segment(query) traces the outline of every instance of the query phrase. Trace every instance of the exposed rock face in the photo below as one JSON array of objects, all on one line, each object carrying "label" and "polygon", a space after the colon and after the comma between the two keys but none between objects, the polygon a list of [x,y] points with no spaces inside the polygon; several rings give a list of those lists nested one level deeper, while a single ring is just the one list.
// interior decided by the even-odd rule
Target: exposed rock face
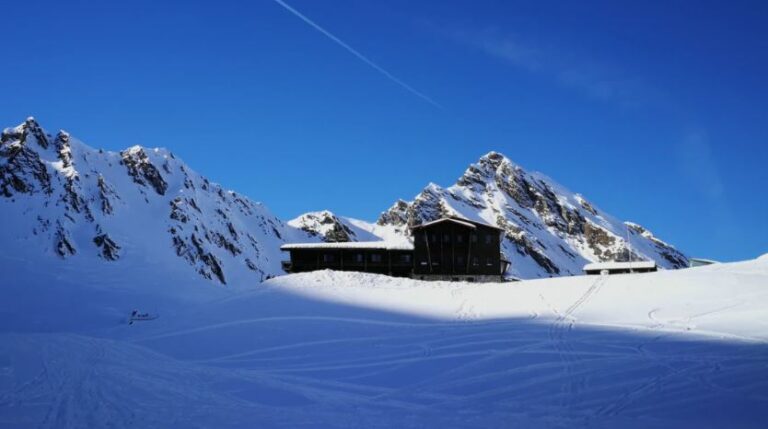
[{"label": "exposed rock face", "polygon": [[28,118],[24,124],[12,129],[5,129],[0,138],[0,192],[7,198],[19,193],[32,194],[38,192],[51,194],[51,178],[47,168],[38,155],[36,150],[49,148],[47,138],[33,118]]},{"label": "exposed rock face", "polygon": [[307,213],[289,222],[291,226],[298,228],[306,232],[312,236],[319,236],[323,241],[330,242],[341,242],[358,241],[356,234],[350,227],[332,213],[328,211],[315,212]]},{"label": "exposed rock face", "polygon": [[[135,146],[119,153],[91,149],[62,130],[53,137],[45,132],[33,118],[18,126],[4,130],[0,139],[0,196],[4,225],[0,235],[5,245],[18,243],[24,251],[39,249],[39,253],[65,259],[97,257],[93,263],[129,264],[133,267],[155,262],[180,271],[188,269],[213,282],[225,284],[233,279],[243,282],[259,282],[269,275],[282,274],[279,246],[287,240],[304,241],[312,238],[277,219],[263,206],[213,183],[195,173],[168,151]],[[342,228],[335,238],[344,239]]]},{"label": "exposed rock face", "polygon": [[100,250],[99,254],[106,260],[114,261],[119,258],[119,253],[120,247],[110,238],[108,234],[100,234],[93,238],[94,243]]},{"label": "exposed rock face", "polygon": [[652,233],[641,226],[637,224],[629,222],[625,223],[633,234],[641,236],[647,239],[652,243],[659,255],[668,261],[671,266],[680,267],[688,266],[689,263],[687,257],[666,243],[654,237]]},{"label": "exposed rock face", "polygon": [[[164,195],[168,186],[156,166],[150,162],[148,156],[143,148],[135,146],[125,151],[121,152],[123,162],[127,169],[129,174],[137,184],[144,186],[150,185],[158,195]],[[166,165],[166,171],[169,172],[168,168]]]},{"label": "exposed rock face", "polygon": [[407,226],[410,218],[409,211],[411,207],[409,203],[403,200],[398,200],[390,209],[383,213],[382,213],[376,224],[383,225]]},{"label": "exposed rock face", "polygon": [[[32,117],[21,125],[4,130],[0,138],[0,212],[3,222],[0,239],[9,252],[34,252],[66,263],[81,258],[95,258],[93,262],[140,267],[144,264],[158,264],[181,273],[185,270],[219,284],[253,282],[282,273],[280,245],[288,241],[330,241],[409,240],[411,227],[450,214],[497,225],[504,230],[503,253],[513,263],[509,274],[525,278],[577,274],[587,261],[612,260],[627,256],[653,259],[662,267],[675,268],[687,265],[685,256],[638,225],[616,221],[579,195],[571,193],[542,175],[527,172],[500,154],[491,152],[467,169],[454,186],[443,188],[431,183],[411,202],[399,200],[373,224],[338,216],[326,211],[309,213],[284,224],[263,206],[201,177],[166,150],[135,146],[119,153],[92,149],[63,131],[51,137]],[[631,253],[626,243],[627,229],[631,239]]]},{"label": "exposed rock face", "polygon": [[629,224],[631,252],[627,251],[627,226],[602,212],[580,195],[572,193],[550,179],[538,173],[529,173],[499,153],[491,152],[469,167],[453,186],[445,189],[431,183],[410,202],[398,201],[378,218],[377,224],[383,226],[413,226],[447,215],[459,216],[496,225],[504,230],[503,253],[512,263],[509,274],[525,278],[579,274],[583,265],[591,261],[619,260],[630,253],[634,259],[653,259],[663,268],[678,268],[687,266],[687,258],[673,247],[659,240],[646,230],[634,224]]},{"label": "exposed rock face", "polygon": [[65,258],[76,254],[76,250],[74,246],[73,241],[70,236],[68,231],[59,224],[56,230],[55,235],[55,248],[56,252],[60,257]]}]

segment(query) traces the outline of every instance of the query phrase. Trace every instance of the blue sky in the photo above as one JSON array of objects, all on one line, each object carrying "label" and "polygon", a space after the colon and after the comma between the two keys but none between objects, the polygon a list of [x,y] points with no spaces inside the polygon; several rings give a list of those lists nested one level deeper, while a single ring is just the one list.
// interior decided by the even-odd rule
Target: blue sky
[{"label": "blue sky", "polygon": [[285,220],[307,211],[329,209],[343,215],[373,220],[398,198],[411,199],[430,181],[447,186],[484,153],[496,149],[527,169],[543,172],[618,217],[640,223],[690,255],[726,260],[746,259],[768,251],[768,31],[766,2],[568,2],[353,0],[324,1],[286,0],[287,4],[338,38],[334,41],[273,0],[224,1],[14,2],[2,6],[7,25],[3,35],[1,126],[13,126],[32,114],[48,129],[64,128],[92,146],[118,150],[134,144],[168,147],[199,172],[270,207]]}]

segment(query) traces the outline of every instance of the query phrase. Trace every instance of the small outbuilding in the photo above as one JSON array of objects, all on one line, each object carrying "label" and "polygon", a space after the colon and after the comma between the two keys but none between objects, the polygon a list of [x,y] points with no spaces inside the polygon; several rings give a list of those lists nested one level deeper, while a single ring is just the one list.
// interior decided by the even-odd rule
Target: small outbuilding
[{"label": "small outbuilding", "polygon": [[591,263],[584,266],[583,271],[588,275],[611,274],[640,273],[649,272],[654,272],[658,270],[658,268],[655,261],[633,261],[631,262],[605,262]]}]

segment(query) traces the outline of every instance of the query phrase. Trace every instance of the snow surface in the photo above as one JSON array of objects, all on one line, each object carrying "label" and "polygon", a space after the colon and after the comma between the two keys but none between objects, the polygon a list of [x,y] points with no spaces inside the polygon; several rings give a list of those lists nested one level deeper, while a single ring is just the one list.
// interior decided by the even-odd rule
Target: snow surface
[{"label": "snow surface", "polygon": [[629,262],[609,262],[591,263],[584,266],[584,270],[605,270],[636,269],[651,269],[656,267],[655,261],[633,261]]},{"label": "snow surface", "polygon": [[381,241],[359,241],[355,242],[321,242],[299,243],[292,243],[281,245],[281,250],[302,249],[359,249],[357,248],[372,249],[399,250],[413,250],[414,248],[412,244],[408,243],[401,243]]},{"label": "snow surface", "polygon": [[[278,277],[259,285],[212,288],[205,280],[190,274],[188,283],[178,283],[176,275],[152,266],[130,271],[118,266],[68,263],[40,266],[23,257],[0,252],[0,427],[37,428],[129,427],[134,428],[373,427],[484,427],[764,428],[768,410],[768,258],[682,270],[633,275],[583,276],[494,284],[426,282],[360,273],[324,271]],[[132,309],[159,315],[156,320],[127,324]]]}]

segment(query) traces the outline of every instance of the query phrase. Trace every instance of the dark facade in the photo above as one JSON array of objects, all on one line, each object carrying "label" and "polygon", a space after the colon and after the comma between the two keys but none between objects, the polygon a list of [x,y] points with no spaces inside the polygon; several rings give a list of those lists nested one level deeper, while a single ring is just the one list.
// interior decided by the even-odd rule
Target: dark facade
[{"label": "dark facade", "polygon": [[657,271],[658,267],[654,261],[636,261],[632,262],[601,262],[587,264],[583,269],[584,273],[588,275],[617,274],[642,273],[653,272]]},{"label": "dark facade", "polygon": [[354,271],[378,273],[396,276],[409,276],[413,270],[413,250],[406,248],[369,247],[367,243],[360,243],[350,242],[346,243],[308,244],[286,245],[282,249],[290,252],[290,261],[282,267],[289,272],[302,272],[326,269],[342,271]]},{"label": "dark facade", "polygon": [[445,218],[417,226],[412,229],[414,244],[414,278],[437,278],[451,280],[480,280],[496,278],[500,280],[509,263],[502,258],[500,250],[502,230],[486,224],[453,218]]},{"label": "dark facade", "polygon": [[290,261],[284,263],[284,269],[288,272],[304,272],[325,269],[368,272],[399,276],[410,276],[421,279],[480,281],[500,281],[509,263],[503,259],[500,250],[502,230],[486,224],[457,218],[445,218],[423,224],[412,228],[414,246],[395,246],[382,242],[308,243],[289,244],[282,246],[282,250],[290,252]]}]

